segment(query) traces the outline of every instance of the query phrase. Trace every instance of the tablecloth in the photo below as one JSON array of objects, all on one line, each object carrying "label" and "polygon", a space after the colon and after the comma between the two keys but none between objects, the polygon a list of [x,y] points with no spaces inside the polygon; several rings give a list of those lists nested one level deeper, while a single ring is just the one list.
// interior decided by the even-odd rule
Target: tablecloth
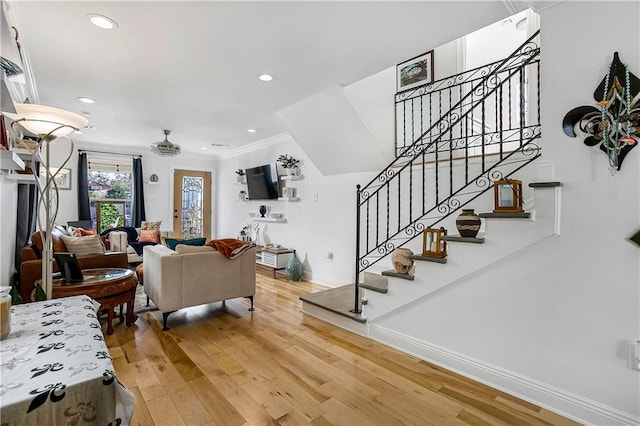
[{"label": "tablecloth", "polygon": [[135,396],[119,382],[115,374],[96,313],[96,302],[86,296],[76,296],[15,306],[11,310],[11,334],[0,342],[0,424],[5,425],[81,425],[85,424],[110,425],[128,425],[135,407]]}]

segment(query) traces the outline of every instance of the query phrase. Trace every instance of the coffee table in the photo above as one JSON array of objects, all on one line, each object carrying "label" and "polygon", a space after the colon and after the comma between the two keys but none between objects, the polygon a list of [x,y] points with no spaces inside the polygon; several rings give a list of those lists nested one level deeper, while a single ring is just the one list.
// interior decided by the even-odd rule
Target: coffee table
[{"label": "coffee table", "polygon": [[[107,334],[112,334],[114,330],[112,324],[114,308],[119,305],[127,304],[126,321],[127,326],[132,326],[137,319],[137,315],[134,314],[134,305],[137,283],[136,273],[128,269],[118,268],[96,268],[82,270],[84,281],[68,283],[63,279],[53,279],[52,298],[58,298],[79,295],[86,295],[101,303],[101,309],[107,310],[108,316],[108,323]],[[123,321],[121,308],[120,320]]]}]

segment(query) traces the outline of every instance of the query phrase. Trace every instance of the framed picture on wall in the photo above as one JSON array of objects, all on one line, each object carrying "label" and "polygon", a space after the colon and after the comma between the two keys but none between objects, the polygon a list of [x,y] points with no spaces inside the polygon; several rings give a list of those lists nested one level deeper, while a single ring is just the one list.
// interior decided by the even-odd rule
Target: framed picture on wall
[{"label": "framed picture on wall", "polygon": [[[58,190],[71,190],[71,169],[65,168],[61,168],[55,178]],[[40,168],[40,175],[44,177],[45,173],[44,168]],[[56,170],[52,170],[52,174],[56,172]]]},{"label": "framed picture on wall", "polygon": [[434,64],[433,57],[434,53],[433,50],[425,53],[417,56],[397,65],[397,92],[401,92],[418,86],[432,82],[434,79]]}]

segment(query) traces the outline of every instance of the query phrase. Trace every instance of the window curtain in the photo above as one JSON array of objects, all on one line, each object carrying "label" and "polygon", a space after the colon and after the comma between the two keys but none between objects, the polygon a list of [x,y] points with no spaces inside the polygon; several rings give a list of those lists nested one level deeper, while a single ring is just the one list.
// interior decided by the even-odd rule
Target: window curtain
[{"label": "window curtain", "polygon": [[144,185],[142,167],[142,158],[134,158],[133,161],[132,180],[133,192],[132,215],[132,226],[136,227],[136,228],[141,226],[141,222],[146,220],[144,201],[144,193],[143,189]]},{"label": "window curtain", "polygon": [[[22,249],[30,240],[31,235],[36,231],[37,215],[38,192],[35,184],[18,184],[17,205],[17,216],[15,253],[14,258],[18,282],[20,278],[19,276],[20,266],[22,262]],[[36,169],[39,169],[38,165],[35,165]]]},{"label": "window curtain", "polygon": [[77,196],[78,216],[78,220],[91,220],[89,193],[88,171],[87,160],[87,153],[80,153],[78,156],[78,169]]}]

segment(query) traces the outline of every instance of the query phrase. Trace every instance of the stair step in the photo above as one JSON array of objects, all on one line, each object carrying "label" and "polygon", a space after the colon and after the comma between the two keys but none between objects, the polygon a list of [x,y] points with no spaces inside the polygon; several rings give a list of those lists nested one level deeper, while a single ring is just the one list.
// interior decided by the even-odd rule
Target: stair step
[{"label": "stair step", "polygon": [[522,219],[526,219],[530,218],[531,214],[530,212],[514,213],[498,212],[500,213],[480,213],[478,217],[483,218],[489,219],[496,218],[507,218]]},{"label": "stair step", "polygon": [[358,286],[361,288],[366,289],[385,294],[388,292],[388,283],[384,282],[372,282],[370,283],[362,283]]},{"label": "stair step", "polygon": [[383,275],[412,281],[414,280],[414,276],[407,273],[398,273],[397,271],[393,270],[389,270],[387,271],[383,271],[382,274]]},{"label": "stair step", "polygon": [[327,310],[361,323],[365,323],[367,318],[363,318],[361,314],[357,314],[349,311],[353,308],[354,285],[352,284],[343,286],[305,295],[300,297],[302,301]]},{"label": "stair step", "polygon": [[448,262],[446,258],[441,258],[427,257],[419,255],[414,255],[410,258],[414,260],[426,261],[444,264]]},{"label": "stair step", "polygon": [[443,240],[450,242],[456,242],[475,243],[482,244],[486,241],[484,237],[463,237],[459,235],[447,235],[442,237]]},{"label": "stair step", "polygon": [[534,188],[546,188],[559,187],[563,187],[563,183],[562,182],[558,182],[552,181],[554,182],[533,182],[528,184],[529,187]]}]

